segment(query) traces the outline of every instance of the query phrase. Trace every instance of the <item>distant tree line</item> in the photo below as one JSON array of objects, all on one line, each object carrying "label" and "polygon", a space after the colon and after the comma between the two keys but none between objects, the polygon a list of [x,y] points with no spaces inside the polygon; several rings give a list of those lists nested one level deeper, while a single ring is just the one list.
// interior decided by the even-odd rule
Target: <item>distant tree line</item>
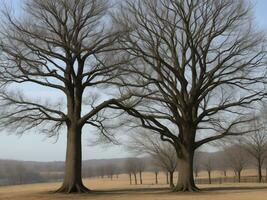
[{"label": "distant tree line", "polygon": [[44,182],[46,181],[46,177],[43,177],[39,172],[34,169],[30,168],[28,168],[21,163],[13,163],[15,162],[8,164],[4,165],[0,165],[0,185],[15,185],[24,184],[35,183]]}]

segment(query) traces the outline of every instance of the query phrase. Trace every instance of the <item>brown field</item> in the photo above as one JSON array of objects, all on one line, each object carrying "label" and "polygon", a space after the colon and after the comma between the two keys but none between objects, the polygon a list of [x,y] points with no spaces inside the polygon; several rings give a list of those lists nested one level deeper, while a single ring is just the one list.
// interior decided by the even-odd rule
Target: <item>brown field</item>
[{"label": "brown field", "polygon": [[[164,174],[160,174],[159,179],[159,185],[154,185],[154,175],[151,173],[145,173],[143,179],[144,185],[129,185],[128,175],[120,175],[118,180],[115,178],[111,180],[107,178],[101,179],[88,179],[84,180],[85,185],[95,191],[90,194],[73,195],[56,194],[52,192],[60,186],[60,183],[52,183],[38,184],[14,186],[0,187],[0,200],[66,200],[70,199],[81,200],[138,200],[136,199],[145,200],[208,200],[206,199],[215,200],[262,200],[267,199],[267,184],[263,183],[262,184],[252,183],[243,183],[239,184],[235,183],[226,183],[218,185],[200,185],[198,186],[204,190],[198,193],[173,193],[168,190]],[[254,175],[253,171],[248,170],[243,174]],[[221,172],[213,172],[213,177],[220,176]],[[204,171],[199,175],[204,178],[206,177]]]}]

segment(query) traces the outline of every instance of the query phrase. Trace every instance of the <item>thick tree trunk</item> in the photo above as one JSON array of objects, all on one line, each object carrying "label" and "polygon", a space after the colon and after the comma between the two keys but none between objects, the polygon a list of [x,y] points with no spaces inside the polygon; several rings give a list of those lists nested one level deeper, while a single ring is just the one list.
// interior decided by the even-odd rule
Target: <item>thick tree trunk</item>
[{"label": "thick tree trunk", "polygon": [[170,176],[170,184],[169,182],[170,188],[174,188],[173,176],[174,172],[171,171],[169,172]]},{"label": "thick tree trunk", "polygon": [[86,193],[90,191],[90,190],[85,187],[82,182],[81,170],[82,162],[81,140],[81,128],[76,127],[74,126],[70,126],[72,127],[68,127],[67,140],[66,160],[65,163],[65,172],[64,181],[61,187],[57,191],[57,192],[70,193]]},{"label": "thick tree trunk", "polygon": [[200,190],[196,187],[193,176],[193,163],[194,151],[192,150],[183,150],[182,155],[178,156],[178,173],[179,171],[178,177],[178,181],[176,186],[174,187],[173,191],[184,191],[182,192],[189,191],[198,191]]},{"label": "thick tree trunk", "polygon": [[143,184],[142,177],[142,171],[139,171],[140,184],[142,185]]}]

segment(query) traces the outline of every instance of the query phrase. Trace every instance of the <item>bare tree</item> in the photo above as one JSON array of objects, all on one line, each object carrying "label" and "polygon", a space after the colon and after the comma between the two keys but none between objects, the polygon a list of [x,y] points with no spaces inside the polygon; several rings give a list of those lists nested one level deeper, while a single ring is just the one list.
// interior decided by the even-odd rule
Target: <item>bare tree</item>
[{"label": "bare tree", "polygon": [[[67,144],[64,181],[62,187],[57,191],[66,193],[79,192],[88,192],[89,190],[83,185],[81,175],[81,164],[82,160],[81,141],[83,127],[87,125],[99,130],[103,138],[111,139],[104,126],[104,118],[102,110],[110,101],[109,95],[104,96],[94,88],[99,88],[106,83],[111,82],[115,79],[117,66],[123,63],[115,54],[114,43],[119,36],[119,32],[106,24],[109,19],[106,14],[109,7],[108,1],[104,0],[45,0],[30,0],[25,2],[25,15],[17,19],[10,14],[9,10],[4,11],[1,33],[1,73],[0,78],[5,89],[2,89],[0,97],[2,110],[1,117],[1,125],[19,134],[35,129],[45,133],[50,137],[58,135],[62,127],[66,127],[67,133]],[[27,89],[27,85],[42,91],[47,91],[51,96],[55,94],[55,98],[47,98],[40,95],[40,99],[35,99],[23,92],[18,92],[13,88]]]},{"label": "bare tree", "polygon": [[252,123],[253,128],[254,126],[255,131],[253,134],[247,135],[249,136],[245,138],[245,145],[246,149],[251,156],[255,159],[257,165],[258,177],[258,182],[262,182],[262,166],[266,157],[267,153],[267,142],[266,125],[266,121],[263,116],[257,116],[259,117],[255,117],[255,119]]},{"label": "bare tree", "polygon": [[156,165],[164,171],[168,172],[169,176],[170,174],[170,179],[169,184],[172,189],[174,187],[173,180],[173,175],[177,167],[177,157],[176,152],[172,145],[168,143],[163,143],[160,139],[157,134],[152,134],[148,131],[143,131],[145,132],[138,132],[134,135],[130,137],[130,141],[128,142],[127,147],[130,151],[138,153],[138,154],[143,153],[148,154],[152,158],[155,165]]},{"label": "bare tree", "polygon": [[136,158],[131,158],[127,159],[127,160],[125,164],[126,170],[129,175],[130,180],[130,184],[132,184],[132,174],[134,177],[135,185],[137,185],[137,181],[138,165],[138,159]]},{"label": "bare tree", "polygon": [[227,171],[229,168],[228,156],[224,151],[224,149],[219,156],[220,162],[219,161],[220,170],[222,170],[224,177],[227,177]]},{"label": "bare tree", "polygon": [[227,156],[228,161],[230,166],[234,171],[238,179],[238,182],[241,182],[241,173],[248,163],[248,154],[246,151],[243,141],[241,139],[237,139],[239,140],[233,144],[232,145],[232,146],[225,149],[225,152]]},{"label": "bare tree", "polygon": [[140,184],[142,185],[143,184],[142,173],[145,169],[146,167],[144,160],[143,160],[139,158],[137,161],[138,162],[137,165],[137,170],[139,174]]},{"label": "bare tree", "polygon": [[[134,96],[131,101],[115,102],[109,107],[125,110],[127,114],[131,116],[135,125],[151,130],[160,135],[162,140],[172,144],[177,152],[179,173],[178,183],[173,191],[194,191],[198,190],[194,182],[193,173],[193,159],[195,150],[202,145],[229,136],[240,135],[251,131],[247,124],[250,119],[251,105],[261,101],[266,93],[263,86],[266,76],[266,65],[265,36],[255,29],[251,19],[251,10],[246,1],[238,0],[223,1],[219,0],[187,0],[183,1],[177,0],[128,0],[123,2],[122,8],[114,18],[118,27],[125,28],[128,32],[119,38],[121,45],[133,62],[123,70],[129,72],[125,78],[121,80],[120,91],[128,93],[130,91]],[[243,128],[241,132],[235,132],[235,127],[242,124]]]},{"label": "bare tree", "polygon": [[160,171],[159,167],[157,166],[159,165],[155,165],[154,164],[153,169],[155,176],[155,184],[158,184],[158,175]]},{"label": "bare tree", "polygon": [[125,169],[127,173],[129,176],[130,185],[132,185],[132,169],[131,162],[128,161],[130,161],[128,158],[125,164]]},{"label": "bare tree", "polygon": [[211,173],[213,169],[213,164],[212,157],[209,155],[206,159],[206,160],[203,164],[204,169],[207,171],[208,175],[209,184],[213,183],[211,181]]},{"label": "bare tree", "polygon": [[116,170],[116,166],[114,164],[110,164],[106,166],[105,169],[106,174],[112,181],[113,179],[114,174],[115,176]]},{"label": "bare tree", "polygon": [[196,151],[195,154],[194,158],[193,169],[195,176],[196,177],[198,177],[198,175],[201,169],[201,165],[202,157],[200,152]]}]

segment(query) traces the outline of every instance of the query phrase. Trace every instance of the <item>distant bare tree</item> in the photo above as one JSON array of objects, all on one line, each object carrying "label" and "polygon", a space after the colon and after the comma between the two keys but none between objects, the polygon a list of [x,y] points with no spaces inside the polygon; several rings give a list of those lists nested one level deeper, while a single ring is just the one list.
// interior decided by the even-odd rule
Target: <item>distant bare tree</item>
[{"label": "distant bare tree", "polygon": [[208,156],[203,164],[203,168],[207,171],[208,175],[209,184],[213,183],[212,182],[211,179],[211,173],[213,169],[213,161],[211,156]]},{"label": "distant bare tree", "polygon": [[174,186],[173,179],[173,175],[177,167],[177,157],[176,152],[172,145],[168,143],[162,143],[161,139],[156,134],[152,134],[148,131],[144,131],[146,132],[140,132],[136,133],[133,137],[130,137],[130,141],[127,145],[127,147],[130,151],[135,152],[139,154],[141,153],[145,153],[151,156],[155,165],[156,165],[164,171],[168,172],[169,176],[170,174],[170,179],[169,184],[172,189]]},{"label": "distant bare tree", "polygon": [[[122,8],[114,18],[116,25],[128,31],[120,37],[121,48],[131,59],[132,63],[122,70],[128,73],[118,86],[122,93],[132,92],[133,96],[130,101],[116,102],[109,107],[113,108],[122,109],[129,115],[133,125],[149,129],[160,135],[161,139],[174,147],[177,153],[179,177],[174,191],[197,191],[193,175],[193,160],[195,150],[204,144],[230,136],[241,135],[250,131],[248,124],[252,119],[250,113],[254,106],[263,99],[266,93],[264,87],[266,80],[266,40],[264,35],[256,29],[251,17],[251,7],[244,0],[229,0],[225,1],[219,0],[127,0],[122,2]],[[244,126],[241,132],[236,132],[235,127],[240,125]]]},{"label": "distant bare tree", "polygon": [[112,181],[113,179],[114,174],[115,176],[116,170],[116,166],[114,164],[110,164],[106,166],[105,169],[106,174]]},{"label": "distant bare tree", "polygon": [[102,165],[98,167],[97,170],[97,174],[103,179],[106,173],[106,171],[105,173],[106,167]]},{"label": "distant bare tree", "polygon": [[[0,79],[5,88],[1,90],[0,98],[1,104],[1,126],[20,134],[36,129],[48,135],[48,137],[58,136],[62,127],[67,131],[67,145],[64,182],[58,192],[70,193],[75,192],[90,192],[82,183],[81,170],[82,155],[81,146],[82,130],[84,126],[90,126],[100,131],[103,138],[111,139],[113,135],[109,135],[104,126],[104,119],[108,119],[102,115],[102,111],[112,99],[99,98],[102,94],[95,92],[94,88],[103,86],[107,88],[106,83],[112,83],[118,74],[117,67],[124,62],[116,56],[114,43],[120,35],[119,29],[108,26],[105,22],[108,18],[107,13],[110,6],[107,0],[27,0],[24,5],[24,15],[17,18],[11,15],[10,10],[5,10],[1,16],[2,21],[1,36],[1,60]],[[40,96],[40,100],[34,98],[21,91],[27,84],[42,91],[48,91],[51,96],[58,94],[58,98],[48,98]]]},{"label": "distant bare tree", "polygon": [[221,161],[219,165],[220,165],[220,170],[222,170],[224,177],[227,177],[227,171],[229,168],[229,162],[227,156],[227,155],[223,150],[222,153],[220,155],[220,161]]},{"label": "distant bare tree", "polygon": [[130,160],[127,160],[125,164],[125,169],[126,171],[129,176],[130,185],[132,185],[132,169],[130,164],[132,163],[127,162]]},{"label": "distant bare tree", "polygon": [[143,160],[139,158],[137,161],[138,162],[137,165],[137,170],[139,174],[140,184],[142,185],[143,184],[142,173],[145,169],[146,167],[144,160]]},{"label": "distant bare tree", "polygon": [[238,182],[241,182],[241,173],[243,169],[247,166],[249,160],[248,158],[248,154],[245,149],[244,144],[241,139],[238,139],[238,141],[232,144],[232,146],[225,149],[225,154],[226,152],[228,163],[229,161],[229,166],[233,169],[235,173],[238,178]]},{"label": "distant bare tree", "polygon": [[195,177],[198,177],[198,173],[199,173],[201,169],[201,165],[202,157],[200,153],[201,152],[196,151],[194,159],[193,168],[193,172],[194,170]]},{"label": "distant bare tree", "polygon": [[137,181],[138,165],[138,159],[136,158],[131,158],[127,159],[127,160],[125,164],[126,170],[129,175],[130,180],[130,184],[132,184],[132,174],[134,177],[135,185],[137,185]]},{"label": "distant bare tree", "polygon": [[156,165],[152,167],[154,168],[153,169],[155,176],[155,184],[158,184],[158,175],[160,171],[159,167]]},{"label": "distant bare tree", "polygon": [[263,163],[266,158],[267,154],[267,136],[266,121],[263,116],[263,112],[262,115],[257,117],[255,117],[255,119],[252,123],[253,128],[254,126],[255,132],[249,135],[244,139],[245,141],[245,145],[246,149],[251,156],[255,159],[257,165],[258,177],[258,182],[262,182],[262,167]]}]

